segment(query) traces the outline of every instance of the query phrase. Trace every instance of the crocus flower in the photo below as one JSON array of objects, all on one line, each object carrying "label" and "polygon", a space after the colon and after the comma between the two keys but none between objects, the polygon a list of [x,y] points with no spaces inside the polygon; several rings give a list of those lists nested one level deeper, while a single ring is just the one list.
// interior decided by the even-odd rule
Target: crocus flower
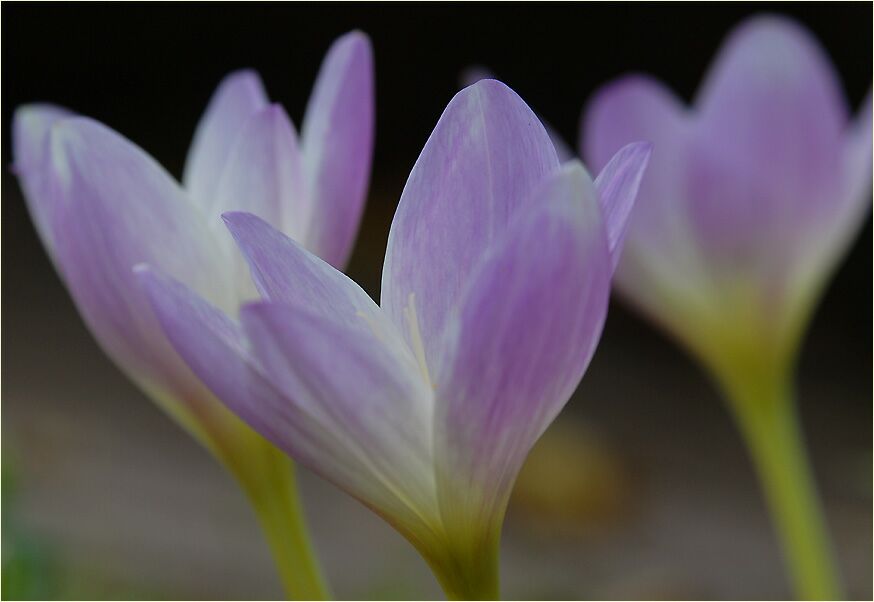
[{"label": "crocus flower", "polygon": [[516,94],[498,81],[482,81],[458,93],[447,107],[409,176],[391,227],[379,306],[354,282],[257,217],[241,212],[226,213],[225,220],[247,261],[263,300],[242,307],[238,322],[188,288],[147,265],[138,269],[166,334],[191,367],[233,411],[300,462],[356,497],[400,531],[425,557],[450,597],[480,598],[497,596],[497,554],[501,523],[513,481],[529,449],[561,409],[577,385],[595,349],[605,317],[613,259],[619,255],[619,239],[649,153],[648,145],[631,145],[619,153],[596,188],[578,161],[561,167],[548,136],[532,112]]},{"label": "crocus flower", "polygon": [[870,204],[872,148],[871,95],[852,119],[835,72],[823,50],[806,30],[784,19],[770,16],[751,19],[730,34],[690,108],[656,80],[637,75],[625,77],[599,91],[586,110],[581,147],[593,166],[604,165],[615,150],[630,140],[645,138],[655,145],[653,164],[642,184],[640,204],[629,227],[627,248],[617,275],[617,287],[624,297],[686,346],[713,374],[724,391],[751,448],[785,543],[785,550],[802,596],[834,597],[836,592],[825,548],[826,534],[817,516],[817,503],[804,459],[791,396],[791,374],[805,327],[828,279],[866,217]]},{"label": "crocus flower", "polygon": [[239,208],[257,214],[333,265],[343,267],[353,242],[366,193],[373,139],[373,68],[369,40],[356,31],[337,40],[326,56],[309,102],[300,139],[282,107],[269,102],[259,77],[252,71],[233,72],[220,84],[196,130],[181,186],[140,148],[102,124],[51,105],[29,105],[17,109],[14,121],[14,164],[38,232],[82,316],[104,350],[135,383],[211,451],[235,474],[255,505],[282,568],[289,592],[308,598],[324,595],[306,546],[306,533],[299,517],[291,467],[284,455],[230,412],[199,381],[168,343],[131,268],[144,261],[172,275],[228,312],[257,295],[219,216],[225,211]]}]

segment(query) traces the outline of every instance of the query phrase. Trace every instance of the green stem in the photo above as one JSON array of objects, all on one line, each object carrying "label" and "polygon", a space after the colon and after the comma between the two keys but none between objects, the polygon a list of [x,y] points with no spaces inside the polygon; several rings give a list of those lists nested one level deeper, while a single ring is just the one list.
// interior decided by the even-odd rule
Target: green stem
[{"label": "green stem", "polygon": [[448,547],[438,555],[423,554],[449,600],[500,600],[500,573],[499,569],[500,547],[500,530],[496,533],[490,533],[477,542],[465,541],[466,538],[457,540],[465,544]]},{"label": "green stem", "polygon": [[760,479],[781,542],[784,558],[794,582],[796,596],[800,599],[839,599],[841,595],[837,572],[825,523],[812,472],[806,454],[790,378],[770,375],[760,378],[746,376],[726,383],[726,389],[740,429],[745,439]]},{"label": "green stem", "polygon": [[291,600],[329,600],[329,594],[312,548],[302,506],[298,494],[293,462],[271,447],[269,460],[266,464],[267,469],[259,480],[240,479],[255,510],[258,520],[270,546],[287,597]]}]

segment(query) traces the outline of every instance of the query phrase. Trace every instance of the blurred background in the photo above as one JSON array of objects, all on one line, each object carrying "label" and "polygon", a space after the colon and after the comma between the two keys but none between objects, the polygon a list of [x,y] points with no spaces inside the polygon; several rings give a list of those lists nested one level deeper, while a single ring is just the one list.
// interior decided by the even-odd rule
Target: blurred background
[{"label": "blurred background", "polygon": [[[357,27],[373,39],[377,73],[377,142],[369,200],[349,274],[376,298],[390,220],[409,170],[467,66],[489,66],[574,145],[582,106],[598,85],[631,69],[656,74],[689,100],[725,33],[746,16],[767,10],[793,15],[815,32],[832,57],[854,110],[871,85],[872,4],[689,5],[609,4],[173,4],[4,4],[2,8],[2,249],[6,254],[2,307],[2,472],[3,598],[279,598],[281,590],[265,545],[239,490],[211,458],[120,375],[85,330],[33,231],[9,164],[11,111],[22,102],[51,101],[99,119],[145,148],[178,177],[199,115],[221,77],[237,67],[258,69],[273,99],[283,103],[298,125],[321,58],[335,36]],[[712,385],[679,349],[614,301],[599,350],[579,390],[528,460],[511,503],[504,539],[503,593],[510,598],[781,598],[790,596],[778,550],[750,464]],[[822,301],[803,350],[799,380],[803,420],[848,592],[854,599],[872,598],[872,360],[869,334],[872,301],[870,220]],[[304,471],[302,488],[316,546],[339,598],[440,598],[436,583],[413,549],[388,526],[334,488]]]}]

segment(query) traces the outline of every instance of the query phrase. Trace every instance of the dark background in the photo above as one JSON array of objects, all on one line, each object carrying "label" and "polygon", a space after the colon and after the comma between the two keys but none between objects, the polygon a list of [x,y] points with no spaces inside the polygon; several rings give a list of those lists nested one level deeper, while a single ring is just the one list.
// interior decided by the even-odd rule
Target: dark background
[{"label": "dark background", "polygon": [[[769,11],[792,15],[813,30],[832,57],[854,110],[871,85],[871,4],[821,4],[373,4],[2,4],[2,164],[11,163],[9,125],[16,105],[47,100],[99,119],[145,148],[178,177],[199,114],[222,75],[241,66],[258,69],[272,98],[283,103],[298,125],[321,58],[334,37],[354,28],[367,32],[374,43],[377,77],[377,136],[370,198],[349,273],[376,297],[389,223],[406,176],[467,66],[487,65],[575,145],[582,104],[599,85],[629,70],[652,72],[689,100],[725,33],[747,15]],[[5,256],[3,359],[4,568],[39,576],[36,592],[43,596],[198,597],[278,596],[271,565],[243,501],[220,469],[120,376],[86,333],[35,236],[14,178],[3,170],[2,245]],[[615,302],[598,353],[579,391],[539,449],[547,464],[565,470],[557,476],[527,473],[511,508],[505,544],[505,590],[510,597],[787,597],[775,542],[739,439],[706,378],[679,350]],[[872,557],[871,472],[871,229],[869,221],[825,297],[805,343],[799,380],[805,424],[849,591],[855,597],[870,598]],[[302,481],[320,553],[340,596],[432,596],[439,592],[412,550],[384,525],[331,488],[306,473]],[[556,483],[577,479],[579,488],[564,492]]]}]

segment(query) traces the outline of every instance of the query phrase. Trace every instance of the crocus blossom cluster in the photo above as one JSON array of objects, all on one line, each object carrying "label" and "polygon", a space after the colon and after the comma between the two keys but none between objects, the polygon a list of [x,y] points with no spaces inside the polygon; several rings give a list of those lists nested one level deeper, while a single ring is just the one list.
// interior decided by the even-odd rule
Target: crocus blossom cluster
[{"label": "crocus blossom cluster", "polygon": [[258,217],[236,211],[223,216],[248,263],[263,300],[243,306],[237,321],[196,292],[148,265],[137,269],[167,336],[195,373],[236,413],[278,446],[373,509],[406,536],[426,558],[449,594],[469,597],[494,596],[499,529],[512,483],[530,447],[562,408],[582,376],[598,342],[606,313],[612,269],[621,248],[622,233],[651,149],[644,143],[623,148],[594,184],[578,161],[561,166],[544,128],[522,100],[501,82],[485,80],[458,93],[446,108],[409,177],[392,224],[383,273],[381,306],[376,304],[357,284]]},{"label": "crocus blossom cluster", "polygon": [[615,150],[631,140],[650,140],[658,150],[642,186],[639,208],[631,222],[627,249],[616,279],[620,292],[649,316],[675,335],[718,372],[734,372],[746,357],[781,365],[793,360],[800,337],[828,277],[862,223],[870,205],[872,128],[870,94],[856,118],[852,121],[834,69],[813,36],[789,20],[768,16],[753,19],[731,33],[690,108],[654,78],[635,75],[625,77],[599,90],[586,112],[581,141],[582,152],[595,168],[606,164]]}]

